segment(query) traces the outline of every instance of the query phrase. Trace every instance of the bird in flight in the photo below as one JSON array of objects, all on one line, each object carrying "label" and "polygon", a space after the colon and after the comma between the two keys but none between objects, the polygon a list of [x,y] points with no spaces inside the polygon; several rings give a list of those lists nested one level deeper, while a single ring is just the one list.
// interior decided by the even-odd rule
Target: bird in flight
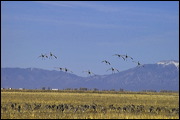
[{"label": "bird in flight", "polygon": [[82,72],[87,72],[89,76],[90,75],[91,76],[92,75],[96,75],[94,73],[89,70],[88,71],[84,71]]},{"label": "bird in flight", "polygon": [[111,68],[107,70],[107,71],[111,70],[113,74],[114,72],[115,74],[115,71],[119,72],[120,71],[112,67]]},{"label": "bird in flight", "polygon": [[52,57],[56,58],[57,60],[57,57],[53,54],[50,52],[50,57],[48,57],[52,59]]},{"label": "bird in flight", "polygon": [[124,60],[126,59],[122,56],[124,55],[117,54],[112,55],[114,56],[118,56],[120,59],[120,57],[124,59]]},{"label": "bird in flight", "polygon": [[107,61],[107,60],[105,60],[101,62],[105,62],[107,64],[111,65],[110,62]]},{"label": "bird in flight", "polygon": [[133,60],[133,59],[131,56],[127,56],[127,53],[126,55],[122,55],[125,56],[126,60],[128,59],[126,58],[129,58]]},{"label": "bird in flight", "polygon": [[54,67],[62,71],[66,72],[70,71],[69,72],[73,73],[73,72],[66,68],[56,67]]},{"label": "bird in flight", "polygon": [[45,56],[47,58],[49,57],[45,54],[42,54],[37,58],[42,57],[42,59],[45,59]]},{"label": "bird in flight", "polygon": [[62,71],[64,68],[58,67],[53,67],[56,68]]},{"label": "bird in flight", "polygon": [[140,64],[139,60],[138,62],[134,61],[133,62],[137,63],[137,66],[141,66],[144,67],[144,65]]},{"label": "bird in flight", "polygon": [[73,72],[66,68],[64,68],[65,73],[66,72],[68,71],[72,73],[73,73]]}]

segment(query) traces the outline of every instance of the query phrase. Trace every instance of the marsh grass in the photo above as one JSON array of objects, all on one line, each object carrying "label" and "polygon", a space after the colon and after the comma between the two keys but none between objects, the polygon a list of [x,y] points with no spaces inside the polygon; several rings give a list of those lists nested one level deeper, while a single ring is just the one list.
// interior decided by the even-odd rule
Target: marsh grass
[{"label": "marsh grass", "polygon": [[[130,92],[126,93],[120,93],[104,92],[99,93],[87,92],[71,92],[67,91],[67,92],[63,91],[57,92],[45,91],[47,92],[39,91],[1,91],[1,119],[179,119],[179,114],[170,113],[165,111],[159,112],[148,112],[149,108],[152,106],[156,108],[161,107],[167,108],[169,111],[173,108],[179,108],[179,94],[177,93],[139,93]],[[71,111],[66,111],[62,112],[55,110],[49,109],[45,109],[44,106],[49,105],[57,105],[59,104],[69,104],[74,106],[87,105],[91,105],[95,104],[107,108],[107,110],[104,114],[99,108],[96,112],[90,110],[85,112],[79,111],[75,112]],[[134,106],[143,105],[144,107],[144,112],[138,112],[140,113],[132,112],[126,112],[108,109],[110,105],[112,105],[117,108],[117,107],[121,107],[131,105],[136,105]],[[37,110],[27,110],[23,109],[24,104],[30,104],[32,107],[35,104],[41,104],[41,108]],[[13,109],[9,106],[13,103],[17,103],[16,104],[22,107],[22,108],[19,112],[17,109]]]}]

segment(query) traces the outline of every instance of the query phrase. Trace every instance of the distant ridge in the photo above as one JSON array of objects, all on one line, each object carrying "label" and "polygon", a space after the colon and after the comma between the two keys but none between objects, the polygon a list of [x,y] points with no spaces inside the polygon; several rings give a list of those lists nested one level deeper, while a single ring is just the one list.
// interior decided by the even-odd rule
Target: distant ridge
[{"label": "distant ridge", "polygon": [[92,89],[96,88],[100,90],[108,90],[113,89],[117,90],[121,89],[133,91],[152,90],[157,90],[155,91],[164,90],[173,90],[178,91],[179,89],[179,61],[171,60],[167,60],[169,61],[160,61],[154,64],[144,64],[144,67],[135,67],[118,73],[106,75],[99,75],[87,77],[81,77],[74,74],[62,72],[62,71],[51,70],[47,70],[36,68],[1,68],[1,88],[16,88],[37,89],[41,89],[42,87],[51,88],[61,89],[72,88],[78,88],[82,87],[90,89]]}]

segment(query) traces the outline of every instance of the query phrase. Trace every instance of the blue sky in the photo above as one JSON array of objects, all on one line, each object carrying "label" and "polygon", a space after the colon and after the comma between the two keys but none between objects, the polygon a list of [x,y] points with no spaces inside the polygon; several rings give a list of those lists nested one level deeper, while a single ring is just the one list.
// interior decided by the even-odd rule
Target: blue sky
[{"label": "blue sky", "polygon": [[[179,60],[179,1],[149,1],[151,2],[143,1],[111,1],[62,1],[3,1],[1,4],[1,67],[16,67],[25,68],[32,67],[53,70],[57,70],[53,67],[65,67],[73,71],[74,74],[81,76],[88,76],[81,71],[90,70],[96,74],[103,75],[112,73],[106,70],[112,66],[121,71],[137,66],[130,60],[124,61],[113,55],[116,54],[126,54],[133,57],[135,61],[139,61],[143,64],[155,63],[162,60]],[[43,60],[40,58],[36,58],[42,54],[47,53],[51,52],[56,55],[59,59],[49,59]],[[108,60],[113,65],[109,66],[100,62],[103,60]]]}]

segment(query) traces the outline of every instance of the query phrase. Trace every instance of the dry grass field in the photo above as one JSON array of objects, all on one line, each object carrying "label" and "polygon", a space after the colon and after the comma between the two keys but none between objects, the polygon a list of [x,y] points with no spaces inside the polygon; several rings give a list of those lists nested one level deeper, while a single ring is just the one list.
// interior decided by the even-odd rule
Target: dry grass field
[{"label": "dry grass field", "polygon": [[62,91],[34,90],[1,90],[1,119],[179,119],[179,93],[163,93],[153,92],[155,93],[149,92],[115,92],[107,91],[95,92],[91,91],[87,92],[83,91],[66,91],[60,90]]}]

